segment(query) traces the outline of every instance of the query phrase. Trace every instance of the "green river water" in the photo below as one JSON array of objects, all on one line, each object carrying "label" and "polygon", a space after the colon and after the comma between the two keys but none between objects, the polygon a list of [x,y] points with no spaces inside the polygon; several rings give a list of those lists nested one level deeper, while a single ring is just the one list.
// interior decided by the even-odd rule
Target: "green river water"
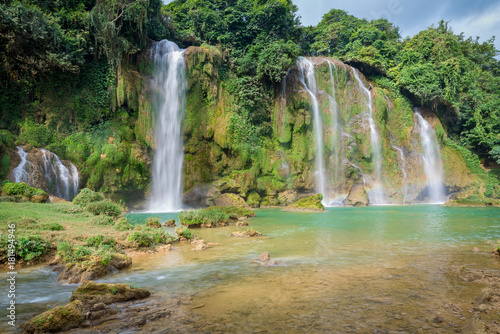
[{"label": "green river water", "polygon": [[[220,244],[203,251],[193,251],[188,243],[177,244],[169,251],[138,256],[130,269],[106,277],[100,281],[130,283],[151,290],[156,298],[166,302],[188,300],[190,307],[180,306],[186,318],[194,320],[177,322],[167,318],[146,324],[138,331],[163,333],[172,332],[229,332],[302,333],[306,332],[345,333],[448,333],[463,325],[473,301],[485,286],[475,282],[465,282],[451,272],[463,265],[475,268],[500,269],[500,260],[491,257],[490,252],[500,238],[500,208],[453,208],[431,205],[416,206],[379,206],[363,208],[332,208],[320,213],[283,212],[278,209],[256,209],[258,216],[249,220],[250,226],[264,234],[262,238],[230,238],[231,232],[247,229],[233,226],[210,229],[196,229],[194,233],[207,242]],[[18,270],[18,315],[23,319],[31,315],[68,302],[75,285],[62,286],[56,283],[57,274],[45,266]],[[127,216],[134,223],[141,223],[149,216],[158,216],[162,222],[177,215],[136,213]],[[263,266],[251,260],[268,251],[278,266]],[[445,320],[438,323],[432,321],[437,315]],[[7,328],[5,320],[0,326],[0,330]],[[473,253],[474,246],[480,250]]]}]

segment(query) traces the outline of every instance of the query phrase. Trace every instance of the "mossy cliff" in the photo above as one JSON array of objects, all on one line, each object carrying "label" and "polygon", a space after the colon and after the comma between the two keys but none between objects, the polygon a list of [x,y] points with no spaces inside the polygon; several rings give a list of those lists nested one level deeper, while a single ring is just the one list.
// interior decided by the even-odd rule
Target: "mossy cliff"
[{"label": "mossy cliff", "polygon": [[[299,70],[293,66],[279,84],[264,83],[260,92],[266,102],[259,110],[267,127],[258,130],[242,106],[244,90],[234,88],[242,84],[227,67],[226,55],[213,46],[188,47],[185,52],[188,86],[186,110],[182,126],[184,133],[184,201],[191,204],[212,205],[221,194],[232,193],[240,196],[252,207],[287,205],[316,192],[315,175],[317,156],[310,99],[299,78]],[[1,138],[2,163],[0,173],[10,175],[18,160],[14,142],[19,145],[26,144],[26,150],[37,153],[29,147],[44,147],[77,166],[81,176],[80,185],[105,193],[114,200],[122,200],[132,207],[140,207],[149,196],[154,142],[153,134],[155,89],[151,81],[153,66],[148,49],[126,62],[113,74],[106,65],[97,63],[89,67],[85,74],[77,77],[52,78],[38,87],[35,102],[26,105],[36,117],[22,121],[19,138],[3,130]],[[339,201],[347,195],[353,186],[363,183],[369,194],[372,189],[371,181],[376,175],[373,149],[371,145],[367,96],[355,80],[353,68],[334,59],[310,58],[314,64],[323,132],[322,146],[325,175],[329,185],[324,199]],[[359,75],[372,96],[373,116],[380,138],[383,161],[382,179],[388,203],[407,203],[425,201],[427,180],[423,170],[421,141],[415,126],[413,106],[387,79],[376,77],[367,79]],[[422,109],[420,113],[434,128],[440,142],[448,191],[458,198],[475,195],[495,197],[500,191],[496,179],[481,169],[477,160],[469,151],[448,140],[440,120],[431,111]]]},{"label": "mossy cliff", "polygon": [[[270,107],[272,131],[270,135],[262,139],[259,146],[250,151],[240,145],[242,135],[235,123],[241,121],[238,111],[237,98],[231,94],[231,79],[226,77],[222,63],[223,55],[215,49],[189,47],[185,54],[188,71],[188,100],[185,121],[185,144],[184,179],[185,201],[193,203],[209,205],[220,193],[234,193],[240,195],[252,206],[268,206],[288,204],[305,195],[315,192],[315,170],[316,148],[314,140],[314,128],[309,98],[299,78],[298,68],[293,67],[280,85],[268,88],[271,99]],[[322,143],[325,164],[324,168],[329,185],[330,198],[345,196],[354,184],[365,182],[368,191],[370,187],[369,180],[375,177],[374,154],[371,146],[367,97],[356,82],[352,68],[334,59],[310,58],[315,65],[318,88],[317,98],[320,106],[324,137]],[[413,106],[406,97],[377,77],[369,81],[360,75],[373,98],[373,115],[381,141],[383,161],[382,179],[388,201],[394,203],[406,203],[424,201],[426,196],[426,178],[421,157],[422,149],[418,132],[415,126]],[[438,118],[428,110],[419,111],[434,128],[442,147],[447,190],[451,193],[462,192],[474,192],[484,181],[470,172],[458,150],[445,146],[446,134]]]}]

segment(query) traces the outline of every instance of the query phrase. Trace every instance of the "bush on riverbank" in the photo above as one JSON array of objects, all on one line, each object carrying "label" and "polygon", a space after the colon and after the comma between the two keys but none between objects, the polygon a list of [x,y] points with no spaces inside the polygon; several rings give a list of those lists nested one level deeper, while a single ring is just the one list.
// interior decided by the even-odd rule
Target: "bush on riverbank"
[{"label": "bush on riverbank", "polygon": [[191,230],[184,226],[178,227],[175,231],[179,237],[183,237],[189,240],[190,238],[191,240],[194,236]]},{"label": "bush on riverbank", "polygon": [[80,192],[73,200],[73,203],[79,206],[83,209],[96,215],[102,215],[114,217],[118,217],[122,212],[122,211],[119,205],[105,199],[103,195],[99,193],[93,191],[87,188],[83,188]]},{"label": "bush on riverbank", "polygon": [[147,248],[170,243],[174,242],[176,239],[167,233],[162,229],[152,229],[147,227],[143,228],[142,226],[136,228],[127,238],[127,242],[135,248]]},{"label": "bush on riverbank", "polygon": [[12,198],[15,200],[7,200],[12,201],[18,202],[20,197],[28,201],[36,203],[46,203],[48,200],[48,194],[44,190],[30,187],[27,183],[23,182],[18,183],[8,182],[3,185],[1,192],[2,196],[7,196]]},{"label": "bush on riverbank", "polygon": [[212,206],[205,209],[194,210],[190,211],[184,211],[179,214],[179,218],[182,224],[186,226],[197,227],[204,225],[208,227],[222,225],[226,225],[230,222],[239,218],[247,217],[252,217],[256,215],[252,210],[246,208],[234,207],[226,207]]},{"label": "bush on riverbank", "polygon": [[146,228],[147,227],[154,228],[161,228],[161,223],[160,225],[159,218],[157,217],[148,217],[145,223]]}]

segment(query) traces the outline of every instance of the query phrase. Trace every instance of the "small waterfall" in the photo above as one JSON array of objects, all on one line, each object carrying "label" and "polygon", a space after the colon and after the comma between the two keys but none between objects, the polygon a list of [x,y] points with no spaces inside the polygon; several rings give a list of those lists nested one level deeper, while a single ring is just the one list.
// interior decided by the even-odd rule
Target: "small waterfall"
[{"label": "small waterfall", "polygon": [[330,103],[332,109],[333,139],[333,150],[334,164],[335,164],[333,172],[333,184],[338,187],[341,182],[341,166],[340,161],[342,156],[343,146],[342,133],[343,135],[342,116],[340,113],[340,109],[336,101],[335,96],[336,91],[335,88],[335,81],[333,73],[332,66],[335,70],[336,75],[337,71],[335,64],[328,60],[330,78],[332,89],[332,95],[329,95]]},{"label": "small waterfall", "polygon": [[386,203],[384,191],[382,183],[382,150],[380,142],[379,137],[373,117],[373,110],[371,93],[362,82],[356,69],[352,68],[353,73],[356,80],[360,89],[364,92],[368,99],[367,105],[369,112],[369,123],[371,138],[371,144],[373,152],[373,157],[375,169],[375,179],[373,183],[374,189],[372,193],[373,195],[373,204],[384,204]]},{"label": "small waterfall", "polygon": [[401,169],[403,174],[403,205],[406,204],[407,190],[407,182],[406,163],[403,149],[397,146],[393,145],[392,146],[393,148],[398,151],[399,155]]},{"label": "small waterfall", "polygon": [[421,116],[421,115],[416,108],[414,112],[416,119],[416,128],[420,136],[423,153],[422,157],[424,165],[424,170],[428,180],[428,187],[429,203],[444,203],[446,199],[444,184],[443,169],[439,145],[434,131],[430,124]]},{"label": "small waterfall", "polygon": [[63,163],[56,154],[44,149],[40,149],[43,159],[43,163],[38,160],[36,164],[28,160],[28,153],[24,151],[21,147],[17,147],[21,162],[13,171],[13,177],[15,182],[25,182],[32,187],[41,188],[45,190],[49,194],[71,201],[77,195],[79,186],[79,174],[77,169],[74,165],[70,163],[71,172]]},{"label": "small waterfall", "polygon": [[315,133],[316,151],[316,181],[317,191],[323,194],[324,198],[323,203],[329,203],[326,199],[326,180],[324,172],[323,155],[323,140],[322,121],[320,113],[318,100],[316,99],[317,88],[314,65],[311,61],[304,57],[299,57],[297,61],[297,66],[299,69],[299,79],[308,93],[312,102],[313,110],[313,121]]},{"label": "small waterfall", "polygon": [[155,153],[153,165],[152,192],[149,208],[151,211],[160,212],[179,211],[182,206],[182,176],[183,156],[181,122],[184,114],[186,95],[186,83],[185,64],[183,56],[184,50],[180,49],[174,42],[163,40],[154,44],[151,50],[151,55],[154,59],[154,82],[158,91],[156,95],[155,108]]},{"label": "small waterfall", "polygon": [[22,148],[18,146],[17,147],[17,152],[20,156],[21,160],[20,164],[13,170],[13,174],[14,180],[16,183],[20,182],[24,182],[30,185],[33,183],[31,178],[30,177],[30,171],[33,167],[32,163],[28,161],[28,153]]},{"label": "small waterfall", "polygon": [[49,194],[55,194],[55,196],[71,201],[78,193],[79,177],[76,167],[72,164],[70,164],[71,172],[62,162],[57,155],[44,149],[39,149],[43,154],[43,164],[42,169],[47,183],[47,187],[46,189]]}]

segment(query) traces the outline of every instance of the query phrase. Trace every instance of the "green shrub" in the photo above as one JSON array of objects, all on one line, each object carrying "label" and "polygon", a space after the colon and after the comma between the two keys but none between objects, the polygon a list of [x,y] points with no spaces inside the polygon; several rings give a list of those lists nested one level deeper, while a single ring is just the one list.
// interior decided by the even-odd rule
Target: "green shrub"
[{"label": "green shrub", "polygon": [[100,234],[98,235],[89,237],[86,242],[86,246],[98,248],[105,245],[114,248],[117,244],[115,239],[111,237],[105,236],[104,236]]},{"label": "green shrub", "polygon": [[130,230],[132,229],[132,225],[130,223],[127,219],[123,217],[119,217],[116,221],[114,225],[114,229],[118,231],[123,231]]},{"label": "green shrub", "polygon": [[194,210],[192,211],[184,211],[179,214],[179,218],[182,224],[186,226],[198,225],[205,224],[210,224],[225,223],[229,222],[230,218],[229,214],[223,211],[219,208],[209,210],[207,209]]},{"label": "green shrub", "polygon": [[33,119],[29,118],[20,123],[20,131],[19,140],[23,142],[28,143],[35,147],[45,147],[51,142],[52,138],[52,134],[45,126],[37,124]]},{"label": "green shrub", "polygon": [[86,210],[94,214],[95,215],[99,215],[104,214],[104,215],[116,217],[120,215],[122,212],[119,206],[116,204],[106,200],[105,200],[97,202],[93,202],[87,205]]},{"label": "green shrub", "polygon": [[104,200],[105,199],[103,195],[92,190],[87,188],[83,188],[79,193],[73,200],[72,202],[77,205],[84,207],[93,202],[99,202]]},{"label": "green shrub", "polygon": [[148,227],[157,228],[161,228],[161,223],[160,225],[159,218],[157,217],[148,217],[145,223],[146,226]]},{"label": "green shrub", "polygon": [[2,189],[2,193],[9,196],[22,196],[29,199],[36,195],[40,196],[41,195],[47,195],[46,192],[41,189],[38,189],[30,187],[27,183],[23,182],[15,183],[10,182],[3,185]]},{"label": "green shrub", "polygon": [[128,236],[127,241],[133,244],[137,248],[141,248],[150,247],[162,244],[166,244],[172,242],[174,238],[162,230],[156,229],[152,230],[147,228],[140,230],[141,229],[135,230]]},{"label": "green shrub", "polygon": [[105,215],[98,215],[92,219],[92,223],[96,225],[105,226],[113,225],[114,221],[113,218]]},{"label": "green shrub", "polygon": [[78,246],[73,252],[71,257],[71,261],[75,262],[79,262],[87,260],[91,257],[93,253],[93,249],[89,247],[85,246]]},{"label": "green shrub", "polygon": [[182,226],[178,228],[175,231],[179,237],[183,237],[187,239],[192,239],[194,236],[191,230],[184,226]]},{"label": "green shrub", "polygon": [[150,247],[154,245],[154,242],[152,236],[148,233],[144,231],[135,231],[130,235],[128,236],[127,241],[133,243],[135,247],[140,248],[146,247]]},{"label": "green shrub", "polygon": [[51,247],[51,244],[39,236],[30,236],[26,238],[24,237],[17,240],[17,255],[24,260],[29,261],[36,260],[49,251]]},{"label": "green shrub", "polygon": [[216,205],[208,207],[204,210],[209,211],[220,211],[226,213],[230,216],[230,218],[236,219],[242,217],[247,217],[247,218],[256,216],[255,212],[247,208],[241,207],[229,206],[225,207],[215,206]]}]

